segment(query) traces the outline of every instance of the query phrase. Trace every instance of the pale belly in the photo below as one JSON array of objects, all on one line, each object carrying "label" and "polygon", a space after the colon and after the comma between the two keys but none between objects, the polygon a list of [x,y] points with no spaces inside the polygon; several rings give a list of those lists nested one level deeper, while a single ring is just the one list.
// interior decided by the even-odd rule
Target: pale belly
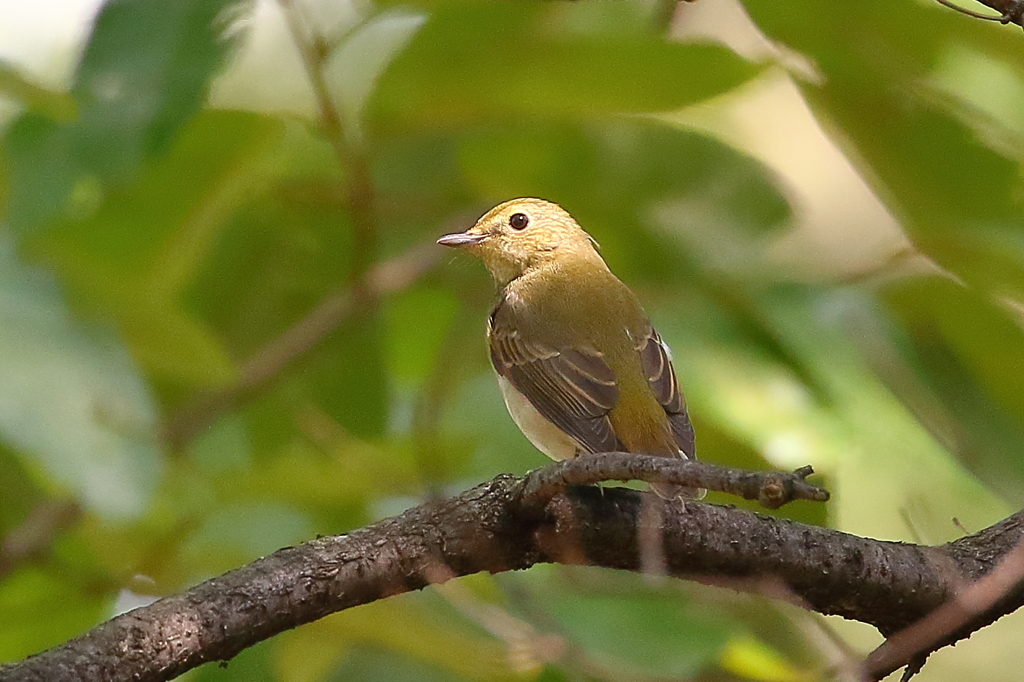
[{"label": "pale belly", "polygon": [[520,393],[504,377],[497,375],[498,382],[508,411],[516,424],[532,444],[549,457],[557,461],[575,457],[579,448],[576,442],[548,420]]}]

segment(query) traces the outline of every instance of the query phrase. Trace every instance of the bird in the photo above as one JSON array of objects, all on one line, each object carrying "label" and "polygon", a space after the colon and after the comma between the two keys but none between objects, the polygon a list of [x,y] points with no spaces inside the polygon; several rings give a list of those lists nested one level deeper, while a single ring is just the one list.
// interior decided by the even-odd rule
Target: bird
[{"label": "bird", "polygon": [[[528,197],[509,200],[488,211],[468,231],[441,236],[436,243],[465,250],[482,260],[498,288],[498,299],[488,318],[487,335],[491,360],[507,408],[514,422],[534,446],[556,462],[585,454],[615,451],[694,459],[694,432],[672,363],[671,352],[649,320],[634,293],[612,273],[598,252],[597,242],[559,205],[542,199]],[[656,483],[651,486],[663,498],[693,499],[703,495],[703,490]]]}]

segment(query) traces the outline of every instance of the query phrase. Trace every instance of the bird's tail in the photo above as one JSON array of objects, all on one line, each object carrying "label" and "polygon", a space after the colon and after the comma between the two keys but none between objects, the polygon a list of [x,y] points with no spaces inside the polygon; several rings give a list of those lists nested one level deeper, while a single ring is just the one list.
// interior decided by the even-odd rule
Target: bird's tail
[{"label": "bird's tail", "polygon": [[653,491],[664,499],[669,500],[696,501],[704,498],[707,493],[706,489],[662,483],[651,483],[650,486]]},{"label": "bird's tail", "polygon": [[[651,483],[650,486],[659,496],[667,500],[673,500],[694,501],[702,499],[706,496],[707,490],[703,488],[676,485],[665,483]],[[696,459],[686,451],[681,449],[676,449],[674,455],[682,459]],[[689,444],[692,452],[693,443],[691,434]]]}]

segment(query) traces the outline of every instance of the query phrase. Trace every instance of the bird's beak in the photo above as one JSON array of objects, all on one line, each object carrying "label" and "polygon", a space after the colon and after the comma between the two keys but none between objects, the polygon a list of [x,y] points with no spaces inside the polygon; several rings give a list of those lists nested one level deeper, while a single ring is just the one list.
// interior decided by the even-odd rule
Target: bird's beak
[{"label": "bird's beak", "polygon": [[456,233],[443,236],[437,240],[437,244],[454,247],[458,247],[474,245],[478,244],[485,240],[488,236],[487,234],[463,232],[464,233]]}]

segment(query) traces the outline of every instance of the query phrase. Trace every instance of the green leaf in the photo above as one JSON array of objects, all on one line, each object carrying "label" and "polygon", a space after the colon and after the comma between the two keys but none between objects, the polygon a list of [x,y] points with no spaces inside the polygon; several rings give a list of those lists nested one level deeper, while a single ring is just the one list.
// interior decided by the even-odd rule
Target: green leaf
[{"label": "green leaf", "polygon": [[80,103],[80,116],[76,129],[79,155],[85,166],[113,180],[125,179],[147,158],[165,149],[181,125],[199,110],[206,97],[209,80],[220,65],[231,45],[222,35],[221,19],[228,8],[238,4],[238,0],[179,0],[169,3],[153,3],[146,0],[107,0],[98,16],[78,70],[72,92]]},{"label": "green leaf", "polygon": [[0,241],[0,388],[0,436],[41,469],[58,485],[71,491],[86,507],[103,516],[115,519],[133,518],[143,512],[158,481],[161,465],[157,442],[155,408],[124,346],[110,330],[73,319],[50,277],[19,263],[9,245]]},{"label": "green leaf", "polygon": [[714,661],[729,639],[729,628],[708,618],[686,610],[678,600],[665,599],[664,595],[597,596],[575,593],[550,600],[546,603],[564,629],[595,660],[611,670],[619,670],[621,677],[635,678],[639,675],[655,677],[687,678],[693,675],[702,667]]},{"label": "green leaf", "polygon": [[253,500],[248,502],[228,505],[218,509],[204,518],[203,525],[181,546],[181,562],[191,570],[192,577],[200,579],[204,576],[224,572],[282,547],[296,544],[310,538],[314,532],[308,517],[290,506]]},{"label": "green leaf", "polygon": [[400,293],[386,302],[384,309],[387,326],[388,362],[389,375],[397,382],[407,385],[415,385],[425,380],[433,368],[458,306],[451,293],[444,289],[421,287]]},{"label": "green leaf", "polygon": [[[294,682],[313,682],[326,679],[336,680],[393,679],[387,674],[392,671],[396,679],[407,679],[405,675],[422,675],[411,679],[442,680],[458,679],[497,682],[513,682],[529,679],[513,669],[507,645],[455,611],[431,590],[378,601],[359,608],[347,610],[290,632],[279,638],[278,666],[291,671]],[[345,655],[371,648],[375,655],[365,658],[359,655],[354,662]],[[392,670],[381,657],[384,652],[395,665]],[[340,675],[327,676],[339,664],[342,671]]]},{"label": "green leaf", "polygon": [[225,233],[231,230],[236,215],[275,171],[284,128],[272,119],[234,112],[210,112],[197,116],[185,126],[167,154],[148,164],[132,187],[105,192],[89,215],[54,222],[52,229],[25,237],[22,243],[29,252],[56,267],[76,299],[116,322],[135,356],[150,375],[192,385],[208,386],[226,383],[234,374],[222,340],[195,311],[189,296],[204,276],[216,280],[216,293],[209,298],[221,304],[233,303],[230,294],[236,284],[230,273],[208,265]]},{"label": "green leaf", "polygon": [[232,44],[221,36],[220,17],[239,0],[181,0],[171,3],[152,3],[145,0],[111,0],[102,7],[80,63],[71,92],[78,106],[76,119],[58,123],[29,111],[6,132],[5,141],[12,183],[8,219],[13,228],[24,231],[44,225],[68,208],[72,191],[84,182],[128,183],[147,160],[165,151],[181,126],[198,111],[206,97],[209,82]]},{"label": "green leaf", "polygon": [[358,437],[375,437],[383,434],[387,425],[389,400],[387,374],[385,370],[384,329],[382,314],[368,316],[357,316],[342,325],[318,349],[303,383],[307,385],[311,395],[323,410]]},{"label": "green leaf", "polygon": [[425,17],[418,14],[411,14],[405,9],[385,12],[372,18],[356,30],[334,53],[327,66],[325,75],[331,85],[343,120],[348,124],[349,130],[357,139],[362,137],[362,123],[364,108],[372,93],[376,82],[389,63],[407,43],[424,22]]},{"label": "green leaf", "polygon": [[542,3],[448,4],[438,8],[380,79],[373,108],[379,124],[386,126],[450,126],[483,119],[513,120],[546,116],[591,118],[610,114],[654,112],[675,109],[727,92],[756,74],[759,68],[720,46],[670,43],[654,38],[626,40],[609,35],[551,30],[547,23],[547,6]]},{"label": "green leaf", "polygon": [[273,640],[261,642],[243,650],[229,661],[222,662],[218,665],[204,665],[193,671],[186,677],[191,682],[278,682],[283,678],[278,676],[273,654],[277,642]]},{"label": "green leaf", "polygon": [[68,94],[47,89],[34,82],[22,74],[18,66],[0,57],[0,94],[5,98],[15,99],[29,109],[57,120],[67,120],[72,118],[76,110],[75,102]]},{"label": "green leaf", "polygon": [[797,670],[775,650],[760,640],[749,635],[732,637],[722,652],[720,663],[722,668],[744,679],[766,682],[802,682],[810,677],[807,674]]},{"label": "green leaf", "polygon": [[0,507],[0,536],[7,537],[10,532],[22,524],[29,516],[33,509],[45,501],[46,497],[20,457],[0,441],[0,470],[3,474],[0,478],[0,497],[4,502]]},{"label": "green leaf", "polygon": [[32,566],[7,575],[0,583],[0,619],[4,624],[3,637],[0,637],[0,663],[20,659],[79,635],[103,619],[107,596],[87,587],[83,583],[68,579],[67,570],[58,571],[45,567]]},{"label": "green leaf", "polygon": [[465,679],[442,668],[382,647],[364,646],[355,647],[327,680],[331,682],[346,682],[350,680],[359,680],[363,682],[455,682]]},{"label": "green leaf", "polygon": [[82,174],[75,152],[74,131],[70,126],[58,123],[40,114],[28,112],[12,123],[5,131],[3,157],[8,170],[9,184],[7,191],[6,217],[9,225],[17,231],[44,224],[64,211],[76,181]]},{"label": "green leaf", "polygon": [[[1019,455],[1019,445],[1024,439],[1024,403],[1019,388],[1024,379],[1024,339],[1015,312],[994,304],[984,295],[945,278],[933,277],[891,283],[882,293],[882,301],[893,314],[900,328],[889,332],[899,343],[894,345],[908,365],[916,369],[937,400],[924,400],[920,384],[908,381],[892,382],[907,403],[914,405],[922,421],[949,445],[967,467],[1007,500],[1018,506],[1024,501],[1024,464]],[[891,361],[882,365],[883,370],[891,365]]]},{"label": "green leaf", "polygon": [[[901,221],[918,248],[969,283],[1000,294],[1024,298],[1024,258],[1020,257],[1019,236],[1024,229],[1017,157],[1003,145],[993,143],[982,135],[975,106],[953,100],[936,79],[936,69],[950,48],[969,39],[978,49],[1004,49],[1009,36],[992,26],[983,27],[931,4],[906,1],[870,0],[836,5],[823,15],[816,0],[801,0],[782,9],[776,2],[753,0],[744,4],[768,35],[809,56],[823,76],[800,86],[817,113],[837,132],[836,141],[847,147],[878,194]],[[1020,75],[1024,70],[1017,40],[1011,58]]]}]

